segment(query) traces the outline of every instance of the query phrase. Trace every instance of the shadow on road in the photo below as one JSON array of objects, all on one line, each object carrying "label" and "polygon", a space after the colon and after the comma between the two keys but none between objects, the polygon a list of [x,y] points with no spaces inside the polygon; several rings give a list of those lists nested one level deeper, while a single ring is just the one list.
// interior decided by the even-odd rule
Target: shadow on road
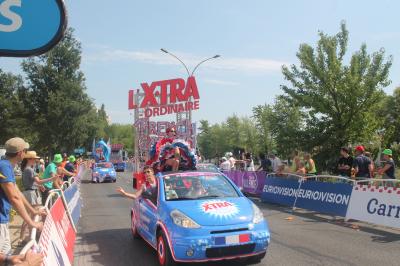
[{"label": "shadow on road", "polygon": [[396,232],[391,229],[380,227],[374,225],[364,224],[360,224],[361,222],[352,220],[355,222],[348,221],[346,222],[343,217],[334,216],[322,214],[317,212],[309,211],[302,209],[298,211],[292,211],[292,208],[282,206],[268,203],[254,202],[262,208],[266,208],[268,209],[287,213],[288,215],[297,216],[308,219],[304,222],[315,223],[327,223],[355,230],[357,230],[371,234],[374,234],[371,237],[373,242],[387,243],[392,242],[400,241],[400,231]]},{"label": "shadow on road", "polygon": [[[118,229],[104,230],[81,234],[81,239],[79,244],[85,246],[84,250],[78,250],[75,252],[76,264],[74,265],[83,266],[79,257],[90,257],[90,260],[86,259],[84,265],[94,265],[117,266],[129,265],[136,266],[154,266],[159,265],[158,263],[156,251],[151,247],[141,238],[133,239],[128,228],[124,229]],[[244,260],[234,260],[232,261],[224,261],[208,263],[180,264],[178,265],[217,266],[229,265],[236,266],[253,265]]]}]

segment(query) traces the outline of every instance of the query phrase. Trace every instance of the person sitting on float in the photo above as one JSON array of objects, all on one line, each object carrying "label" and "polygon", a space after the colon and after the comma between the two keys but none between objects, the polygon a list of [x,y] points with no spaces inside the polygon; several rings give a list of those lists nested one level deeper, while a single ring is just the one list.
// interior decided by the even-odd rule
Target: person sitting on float
[{"label": "person sitting on float", "polygon": [[[160,154],[160,150],[164,145],[173,143],[176,137],[176,131],[174,127],[171,127],[166,129],[166,136],[155,144],[156,145],[152,147],[156,150],[152,156],[149,161],[147,161],[146,165],[152,165],[156,164],[159,159]],[[173,156],[169,155],[163,163],[156,168],[160,171],[176,171],[179,169],[180,157],[181,157],[179,148],[177,147],[176,147],[173,152],[174,152]]]}]

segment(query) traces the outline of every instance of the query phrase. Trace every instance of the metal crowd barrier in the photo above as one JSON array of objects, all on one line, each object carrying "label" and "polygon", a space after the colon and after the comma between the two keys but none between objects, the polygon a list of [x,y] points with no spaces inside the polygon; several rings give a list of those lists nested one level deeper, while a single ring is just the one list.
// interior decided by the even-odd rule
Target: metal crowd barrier
[{"label": "metal crowd barrier", "polygon": [[[350,183],[352,183],[352,185],[355,185],[358,181],[352,179],[348,177],[341,176],[327,175],[307,175],[305,176],[292,173],[283,173],[281,174],[271,173],[266,176],[267,177],[277,177],[290,178],[294,178],[303,181],[312,179],[318,181],[326,179],[333,179]],[[372,179],[366,179],[368,180],[360,180],[360,182],[364,182]],[[382,179],[373,179],[374,180],[378,180],[382,181]],[[394,180],[392,179],[388,179],[392,181]],[[400,182],[400,180],[397,181]]]},{"label": "metal crowd barrier", "polygon": [[[71,177],[68,181],[63,182],[61,189],[53,189],[49,191],[49,194],[44,205],[41,209],[45,209],[48,216],[49,214],[50,216],[50,210],[53,205],[58,198],[61,197],[64,205],[68,206],[64,197],[63,191],[70,187],[73,182],[75,182],[75,178]],[[24,255],[30,250],[34,247],[37,251],[39,249],[38,244],[36,239],[37,237],[37,230],[36,228],[32,228],[30,236],[29,241],[20,252],[20,255]],[[66,208],[66,212],[68,217],[75,232],[76,233],[77,231],[76,227],[71,216],[71,214],[67,207]],[[39,222],[41,217],[37,214],[34,218],[34,222]]]},{"label": "metal crowd barrier", "polygon": [[350,179],[352,178],[342,176],[326,175],[317,175],[313,176],[307,176],[304,178],[309,179],[315,178],[316,181],[318,181],[322,179],[334,179],[347,182],[352,184],[353,185],[355,184],[356,180]]},{"label": "metal crowd barrier", "polygon": [[374,185],[378,183],[380,183],[384,185],[385,186],[387,186],[388,183],[392,183],[392,185],[400,184],[400,180],[398,179],[378,179],[374,178],[376,179],[367,179],[355,181],[356,186],[357,185],[362,184],[370,185]]}]

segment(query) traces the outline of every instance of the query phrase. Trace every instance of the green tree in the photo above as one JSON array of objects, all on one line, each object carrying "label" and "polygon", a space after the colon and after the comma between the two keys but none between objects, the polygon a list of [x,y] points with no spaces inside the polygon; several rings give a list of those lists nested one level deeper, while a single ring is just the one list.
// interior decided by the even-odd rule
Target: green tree
[{"label": "green tree", "polygon": [[22,66],[23,70],[27,76],[28,86],[27,96],[24,101],[25,106],[31,111],[28,117],[32,122],[32,127],[37,134],[37,146],[40,147],[42,152],[52,154],[56,152],[72,152],[73,148],[84,146],[89,147],[88,141],[94,136],[89,136],[96,131],[97,123],[94,116],[95,108],[86,91],[84,75],[80,69],[81,57],[81,44],[74,38],[72,29],[68,29],[62,41],[49,52],[41,56],[27,59],[23,61]]},{"label": "green tree", "polygon": [[258,140],[260,151],[266,154],[271,151],[276,149],[276,145],[274,137],[272,134],[272,130],[271,119],[273,113],[273,109],[270,105],[264,104],[266,105],[259,105],[253,108],[253,118],[255,119],[256,127],[258,131]]},{"label": "green tree", "polygon": [[240,118],[234,115],[227,118],[226,122],[218,124],[218,123],[210,126],[207,120],[200,121],[200,132],[198,135],[198,144],[202,155],[208,159],[224,156],[226,152],[231,151],[231,152],[236,151],[239,149],[248,151],[257,154],[260,150],[258,140],[259,138],[257,129],[253,119],[247,118]]},{"label": "green tree", "polygon": [[0,129],[0,144],[2,144],[10,138],[17,136],[22,137],[31,142],[35,139],[35,134],[30,130],[28,121],[26,118],[27,110],[24,106],[23,101],[25,90],[22,77],[14,75],[10,73],[4,73],[0,68]]},{"label": "green tree", "polygon": [[383,145],[388,146],[395,142],[400,144],[400,133],[399,135],[400,129],[400,87],[398,87],[393,91],[393,96],[388,96],[385,100],[383,105],[382,103],[382,107],[378,114],[384,122],[383,129],[385,129],[384,140]]},{"label": "green tree", "polygon": [[[300,66],[283,67],[283,74],[285,78],[291,85],[285,85],[281,86],[288,101],[301,108],[306,114],[304,121],[305,128],[301,133],[309,151],[316,151],[319,162],[324,162],[336,155],[336,151],[342,146],[352,143],[367,141],[376,131],[379,127],[378,120],[375,115],[377,107],[384,96],[382,89],[391,83],[388,78],[389,70],[392,64],[392,58],[385,59],[385,54],[383,48],[371,55],[367,53],[366,44],[362,45],[359,51],[355,52],[351,57],[349,65],[345,64],[344,59],[347,51],[348,41],[348,32],[343,21],[340,33],[333,36],[329,36],[320,31],[318,45],[314,48],[307,44],[302,44],[297,55],[300,62]],[[324,169],[327,165],[321,165]]]},{"label": "green tree", "polygon": [[111,143],[114,144],[119,143],[124,145],[124,149],[130,154],[133,154],[134,150],[134,134],[132,125],[115,124],[111,124],[104,129],[106,133],[105,137],[106,141],[109,137],[111,139]]},{"label": "green tree", "polygon": [[197,144],[199,148],[200,152],[201,155],[208,159],[213,157],[214,152],[213,154],[212,146],[213,144],[211,140],[211,128],[208,121],[206,120],[200,120],[200,125],[199,129],[200,131],[197,137]]},{"label": "green tree", "polygon": [[250,152],[256,157],[259,153],[261,150],[259,144],[258,146],[259,133],[256,126],[255,122],[252,118],[244,117],[240,119],[240,133],[241,140],[239,143],[240,148],[244,149],[245,151]]},{"label": "green tree", "polygon": [[293,151],[296,150],[302,150],[306,145],[305,141],[301,138],[301,134],[303,127],[303,120],[304,116],[299,107],[290,102],[285,98],[280,96],[276,98],[274,105],[264,105],[258,106],[253,109],[254,115],[257,121],[257,124],[262,124],[267,125],[266,132],[261,134],[268,134],[268,145],[271,151],[275,148],[280,157],[290,159]]},{"label": "green tree", "polygon": [[393,157],[397,164],[399,163],[400,147],[400,111],[400,87],[398,87],[394,90],[393,95],[387,96],[385,100],[382,104],[378,112],[378,116],[381,120],[383,124],[382,123],[383,134],[381,142],[383,148],[390,148],[394,151]]}]

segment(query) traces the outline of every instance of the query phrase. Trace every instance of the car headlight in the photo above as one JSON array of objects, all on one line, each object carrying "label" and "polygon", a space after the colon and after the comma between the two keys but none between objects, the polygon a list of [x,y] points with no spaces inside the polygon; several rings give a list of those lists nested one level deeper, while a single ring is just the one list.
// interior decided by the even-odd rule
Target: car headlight
[{"label": "car headlight", "polygon": [[264,219],[263,213],[260,210],[254,203],[252,204],[253,210],[253,223],[256,224],[257,224],[263,221]]},{"label": "car headlight", "polygon": [[179,226],[185,228],[200,228],[200,225],[199,225],[190,218],[181,212],[177,210],[173,210],[170,214],[171,218],[172,218],[174,223]]}]

